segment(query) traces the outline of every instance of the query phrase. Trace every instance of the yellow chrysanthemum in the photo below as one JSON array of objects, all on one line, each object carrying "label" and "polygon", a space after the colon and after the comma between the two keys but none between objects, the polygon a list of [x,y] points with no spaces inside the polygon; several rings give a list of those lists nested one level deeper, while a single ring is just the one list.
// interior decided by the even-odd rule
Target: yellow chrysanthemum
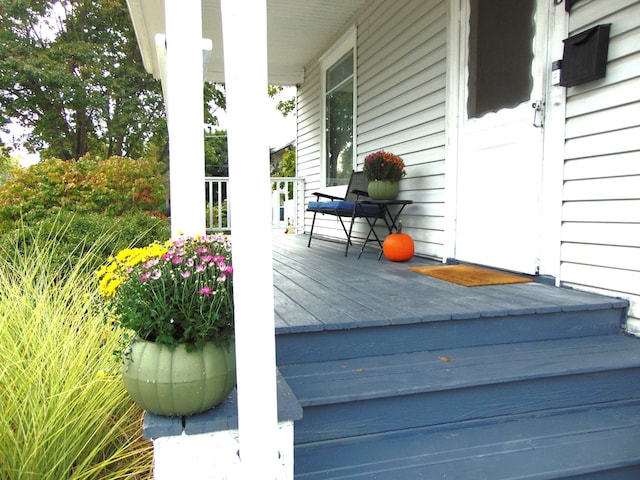
[{"label": "yellow chrysanthemum", "polygon": [[110,275],[105,275],[102,279],[100,283],[98,288],[101,295],[107,297],[112,297],[115,293],[118,287],[123,283],[123,279],[121,277]]},{"label": "yellow chrysanthemum", "polygon": [[115,295],[117,288],[125,282],[127,278],[129,270],[139,264],[147,261],[153,258],[159,258],[167,252],[170,244],[166,245],[162,245],[155,243],[142,248],[127,248],[122,250],[114,257],[110,257],[107,264],[99,268],[96,272],[97,277],[100,279],[99,292],[102,296],[111,297]]}]

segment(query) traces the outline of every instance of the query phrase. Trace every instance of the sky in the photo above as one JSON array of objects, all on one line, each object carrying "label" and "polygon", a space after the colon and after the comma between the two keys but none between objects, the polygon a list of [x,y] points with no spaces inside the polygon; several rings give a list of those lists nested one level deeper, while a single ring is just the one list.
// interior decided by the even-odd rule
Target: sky
[{"label": "sky", "polygon": [[286,118],[275,108],[275,101],[272,115],[274,117],[269,119],[267,129],[267,137],[270,147],[274,148],[278,148],[296,139],[296,118],[294,113],[290,113]]},{"label": "sky", "polygon": [[[14,150],[11,152],[11,156],[18,159],[21,165],[25,167],[33,164],[39,162],[39,156],[26,152],[26,150]],[[13,124],[9,126],[10,132],[6,135],[4,132],[0,133],[0,138],[6,146],[11,146],[13,142],[12,141],[14,136],[18,137],[22,134],[23,130],[21,127]]]}]

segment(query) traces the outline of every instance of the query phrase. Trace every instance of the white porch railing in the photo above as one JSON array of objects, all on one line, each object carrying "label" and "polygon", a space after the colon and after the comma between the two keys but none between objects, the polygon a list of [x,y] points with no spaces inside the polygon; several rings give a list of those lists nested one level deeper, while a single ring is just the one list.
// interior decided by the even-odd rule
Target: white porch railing
[{"label": "white porch railing", "polygon": [[[271,177],[272,191],[272,228],[281,228],[289,233],[300,233],[304,227],[304,213],[305,183],[303,178],[283,177]],[[230,232],[232,228],[229,214],[231,206],[228,201],[228,177],[205,177],[206,219],[206,233],[223,232]],[[246,201],[254,201],[250,197]]]}]

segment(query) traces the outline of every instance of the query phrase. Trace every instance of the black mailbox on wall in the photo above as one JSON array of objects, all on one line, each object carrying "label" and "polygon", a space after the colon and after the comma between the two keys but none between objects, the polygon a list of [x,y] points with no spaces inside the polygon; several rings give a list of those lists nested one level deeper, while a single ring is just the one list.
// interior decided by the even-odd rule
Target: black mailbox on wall
[{"label": "black mailbox on wall", "polygon": [[560,85],[569,87],[585,83],[605,76],[607,63],[610,28],[611,24],[602,24],[572,36],[564,40],[564,49],[560,79]]},{"label": "black mailbox on wall", "polygon": [[[580,0],[565,0],[565,9],[567,12],[571,12],[572,6]],[[562,2],[562,0],[555,0],[555,3],[558,4]]]}]

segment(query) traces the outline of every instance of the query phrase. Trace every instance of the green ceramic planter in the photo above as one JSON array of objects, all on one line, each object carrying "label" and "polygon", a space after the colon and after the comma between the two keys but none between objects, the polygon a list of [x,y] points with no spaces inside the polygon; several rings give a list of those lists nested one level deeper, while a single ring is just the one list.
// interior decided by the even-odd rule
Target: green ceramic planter
[{"label": "green ceramic planter", "polygon": [[206,411],[221,403],[232,391],[236,383],[235,347],[223,348],[208,342],[201,351],[189,352],[182,345],[172,351],[166,346],[142,340],[136,339],[131,346],[130,354],[126,356],[122,371],[124,385],[134,402],[147,411],[163,416],[186,416]]},{"label": "green ceramic planter", "polygon": [[394,182],[386,180],[375,180],[368,183],[368,195],[371,199],[378,200],[392,200],[396,198],[398,194],[399,190],[399,182]]}]

